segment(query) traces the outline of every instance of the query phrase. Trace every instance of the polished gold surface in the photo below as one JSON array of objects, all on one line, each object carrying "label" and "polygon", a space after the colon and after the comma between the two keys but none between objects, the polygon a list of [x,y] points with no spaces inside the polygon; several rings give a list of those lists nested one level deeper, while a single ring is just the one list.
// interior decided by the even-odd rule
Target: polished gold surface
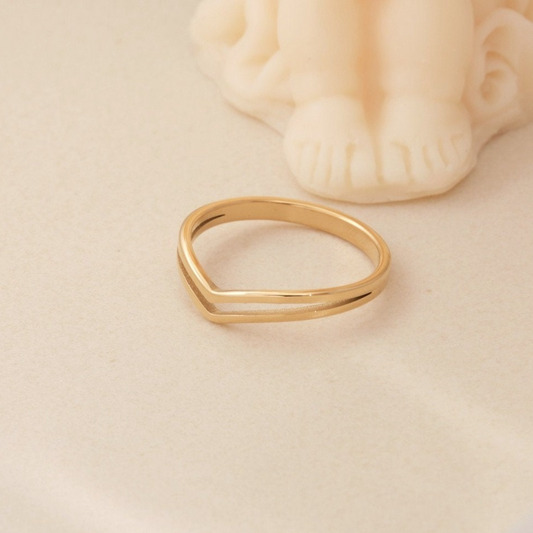
[{"label": "polished gold surface", "polygon": [[[183,281],[192,299],[205,318],[216,323],[281,322],[314,319],[345,312],[367,303],[379,295],[386,285],[390,264],[390,255],[387,245],[379,235],[363,223],[338,211],[310,203],[278,198],[248,197],[217,202],[200,208],[187,217],[181,228],[178,249],[178,266]],[[370,276],[352,284],[315,290],[284,291],[222,290],[211,281],[199,262],[193,250],[193,241],[205,231],[221,224],[245,220],[265,220],[289,222],[306,226],[340,237],[363,251],[374,262],[375,270]],[[225,311],[219,310],[215,304],[272,304],[272,309]]]}]

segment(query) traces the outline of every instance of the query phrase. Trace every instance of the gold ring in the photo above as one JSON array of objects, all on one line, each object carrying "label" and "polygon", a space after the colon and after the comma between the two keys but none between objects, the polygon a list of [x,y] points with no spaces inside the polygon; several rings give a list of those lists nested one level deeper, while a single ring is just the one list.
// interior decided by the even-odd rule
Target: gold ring
[{"label": "gold ring", "polygon": [[[390,252],[384,240],[373,230],[361,222],[340,212],[315,204],[287,199],[260,197],[249,197],[216,202],[200,208],[188,216],[181,227],[178,250],[178,263],[181,277],[192,299],[205,318],[216,323],[282,322],[313,319],[341,313],[358,307],[370,301],[380,294],[386,285],[390,266]],[[222,290],[211,281],[199,262],[193,250],[193,240],[209,229],[222,224],[244,220],[259,220],[280,221],[304,225],[337,236],[354,245],[366,254],[374,262],[375,270],[371,275],[356,283],[326,289],[295,291]],[[263,310],[223,311],[218,309],[214,304],[273,304],[276,308]]]}]

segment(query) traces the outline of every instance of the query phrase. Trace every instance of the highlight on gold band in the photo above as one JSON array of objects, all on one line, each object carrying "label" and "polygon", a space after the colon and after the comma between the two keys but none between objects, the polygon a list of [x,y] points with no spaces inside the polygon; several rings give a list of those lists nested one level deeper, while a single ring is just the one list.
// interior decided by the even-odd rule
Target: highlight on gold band
[{"label": "highlight on gold band", "polygon": [[[386,284],[390,267],[390,252],[384,240],[373,230],[361,222],[341,212],[311,203],[280,198],[248,197],[221,201],[204,206],[188,216],[181,227],[178,249],[178,263],[180,275],[191,298],[206,319],[216,323],[245,323],[299,321],[324,317],[348,311],[371,301],[381,293]],[[287,222],[302,225],[340,237],[365,253],[373,262],[375,269],[371,275],[352,284],[335,287],[312,290],[280,291],[272,290],[222,290],[212,282],[200,264],[193,249],[193,242],[199,235],[216,226],[231,222],[245,220],[263,220]],[[217,308],[216,304],[246,304],[246,310],[226,311]],[[254,309],[254,305],[262,305],[261,309]]]}]

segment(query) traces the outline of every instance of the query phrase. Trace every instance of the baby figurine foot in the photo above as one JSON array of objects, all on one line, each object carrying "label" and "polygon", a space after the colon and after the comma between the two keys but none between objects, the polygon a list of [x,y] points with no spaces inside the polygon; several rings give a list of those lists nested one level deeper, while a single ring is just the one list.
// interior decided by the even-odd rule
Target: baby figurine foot
[{"label": "baby figurine foot", "polygon": [[297,107],[288,126],[284,144],[285,152],[290,168],[304,188],[319,195],[344,200],[367,201],[366,195],[373,195],[378,187],[374,149],[372,139],[367,127],[363,106],[358,100],[344,96],[336,96],[316,100]]},{"label": "baby figurine foot", "polygon": [[462,104],[441,101],[418,97],[391,97],[385,102],[382,112],[379,130],[380,144],[380,173],[383,184],[384,198],[395,200],[444,192],[452,187],[470,171],[475,161],[472,144],[472,129],[469,114]]}]

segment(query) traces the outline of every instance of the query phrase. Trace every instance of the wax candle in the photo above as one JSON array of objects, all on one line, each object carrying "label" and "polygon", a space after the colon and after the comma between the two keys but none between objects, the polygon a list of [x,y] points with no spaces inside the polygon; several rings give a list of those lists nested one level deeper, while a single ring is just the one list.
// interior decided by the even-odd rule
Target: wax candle
[{"label": "wax candle", "polygon": [[302,187],[321,196],[357,202],[378,202],[408,199],[446,192],[474,168],[479,151],[494,135],[533,119],[533,0],[203,0],[191,25],[201,67],[218,82],[227,98],[239,109],[263,120],[284,135],[284,149],[288,165]]}]

